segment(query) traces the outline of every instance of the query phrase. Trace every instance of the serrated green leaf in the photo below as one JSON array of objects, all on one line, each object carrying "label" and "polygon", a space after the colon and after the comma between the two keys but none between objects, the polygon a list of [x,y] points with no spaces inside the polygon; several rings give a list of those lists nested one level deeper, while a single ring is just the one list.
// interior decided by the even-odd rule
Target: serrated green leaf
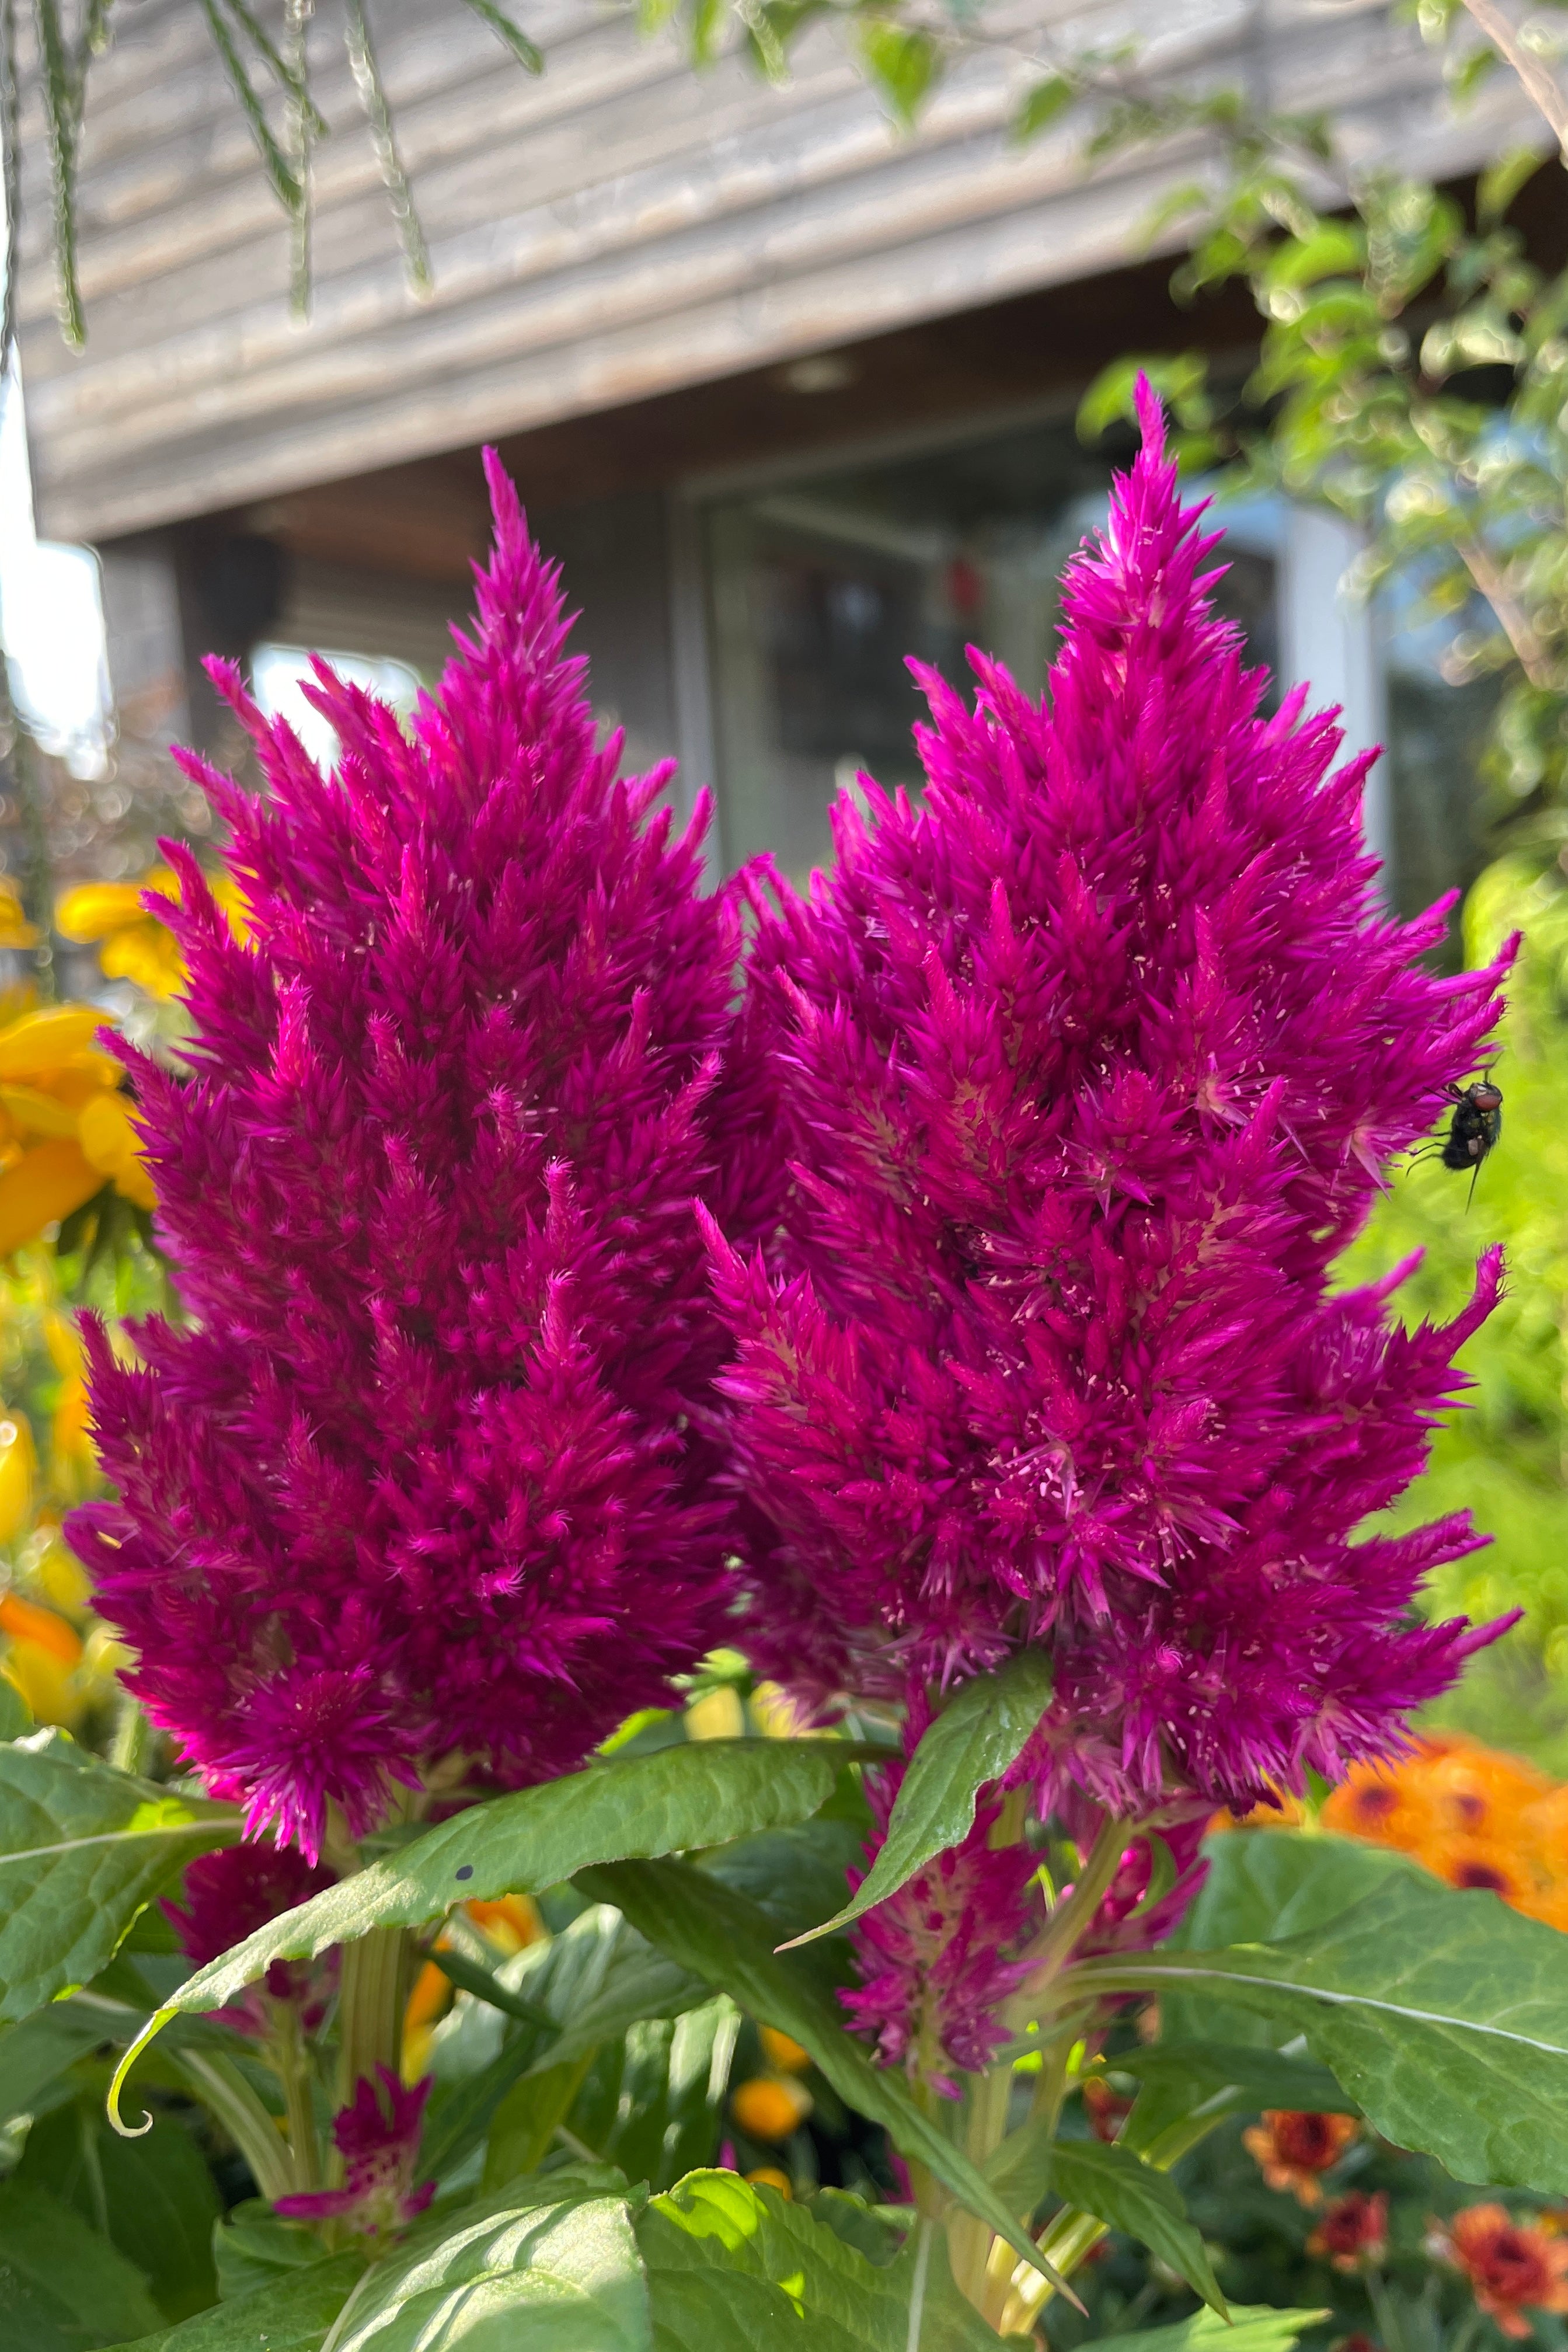
[{"label": "serrated green leaf", "polygon": [[874,1865],[850,1902],[793,1944],[805,1943],[840,1928],[896,1893],[936,1855],[961,1843],[974,1822],[980,1789],[1006,1772],[1037,1727],[1050,1700],[1053,1670],[1045,1652],[1027,1648],[994,1673],[971,1679],[929,1726],[906,1769]]},{"label": "serrated green leaf", "polygon": [[1509,1909],[1489,1893],[1456,1891],[1419,1873],[1398,1873],[1356,1905],[1306,1933],[1217,1951],[1163,1949],[1133,1960],[1087,1960],[1068,1972],[1063,1986],[1082,1993],[1172,1987],[1204,1991],[1304,2038],[1312,2055],[1329,2067],[1380,2134],[1402,2147],[1436,2156],[1458,2179],[1561,2193],[1568,2189],[1568,1938]]},{"label": "serrated green leaf", "polygon": [[0,1748],[0,2021],[25,2019],[68,1988],[89,1982],[109,1962],[137,1913],[194,1854],[238,1835],[238,1815],[118,1773],[57,1731],[47,1730]]},{"label": "serrated green leaf", "polygon": [[127,2326],[143,2332],[159,2325],[160,2315],[142,2273],[62,2200],[12,2179],[0,2184],[0,2352],[87,2352],[87,2347],[111,2342]]},{"label": "serrated green leaf", "polygon": [[1187,2219],[1184,2199],[1168,2174],[1152,2168],[1125,2147],[1056,2139],[1048,2125],[1026,2125],[1003,2142],[984,2167],[987,2179],[1005,2200],[1026,2221],[1044,2196],[1051,2195],[1136,2239],[1184,2277],[1212,2309],[1226,2318],[1226,2307],[1199,2232]]},{"label": "serrated green leaf", "polygon": [[[654,2198],[636,2222],[647,2273],[657,2352],[904,2352],[910,2342],[909,2258],[879,2267],[806,2207],[788,2203],[771,2189],[750,2185],[731,2171],[693,2173],[668,2194]],[[921,2343],[943,2352],[972,2352],[1001,2342],[972,2310],[968,2321],[921,2336]]]},{"label": "serrated green leaf", "polygon": [[366,2267],[363,2253],[350,2251],[321,2258],[233,2301],[226,2302],[165,2330],[114,2346],[114,2352],[317,2352]]},{"label": "serrated green leaf", "polygon": [[373,2267],[338,2330],[333,2352],[654,2352],[647,2288],[626,2199],[616,2194],[552,2193],[547,2181],[444,2219],[432,2243],[429,2232]]},{"label": "serrated green leaf", "polygon": [[686,1968],[732,1996],[756,2021],[775,2026],[802,2043],[837,2093],[858,2112],[884,2126],[900,2151],[920,2160],[965,2208],[984,2221],[1028,2263],[1050,2273],[1034,2244],[974,2166],[928,2118],[896,2072],[876,2067],[861,2045],[844,2031],[832,1994],[813,1980],[805,1960],[774,1951],[771,1922],[757,1906],[685,1863],[649,1860],[612,1864],[578,1874],[583,1891],[620,1909],[640,1933]]}]

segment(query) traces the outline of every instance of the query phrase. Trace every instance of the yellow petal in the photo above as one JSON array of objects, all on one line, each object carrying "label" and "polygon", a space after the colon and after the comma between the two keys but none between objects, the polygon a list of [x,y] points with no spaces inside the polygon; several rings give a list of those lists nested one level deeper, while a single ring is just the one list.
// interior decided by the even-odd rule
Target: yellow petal
[{"label": "yellow petal", "polygon": [[55,925],[64,938],[79,943],[91,942],[125,925],[142,920],[141,884],[111,883],[89,883],[67,890],[57,902]]},{"label": "yellow petal", "polygon": [[83,1107],[79,1116],[77,1134],[81,1149],[92,1165],[105,1175],[115,1176],[138,1150],[140,1139],[130,1114],[130,1108],[123,1095],[99,1095]]},{"label": "yellow petal", "polygon": [[23,949],[37,944],[39,935],[36,928],[26,920],[18,896],[14,888],[0,877],[0,946],[8,949]]},{"label": "yellow petal", "polygon": [[106,1020],[100,1010],[89,1005],[66,1004],[30,1011],[0,1034],[0,1080],[28,1079],[51,1070],[68,1058],[89,1047]]},{"label": "yellow petal", "polygon": [[35,1455],[30,1429],[24,1416],[18,1413],[0,1420],[0,1544],[9,1544],[30,1525],[33,1514]]},{"label": "yellow petal", "polygon": [[45,1140],[28,1150],[0,1176],[0,1257],[7,1256],[27,1241],[37,1238],[50,1223],[66,1218],[103,1186],[103,1173],[90,1163],[77,1141],[63,1139]]},{"label": "yellow petal", "polygon": [[89,1605],[91,1588],[86,1570],[63,1541],[57,1539],[47,1543],[35,1563],[30,1576],[51,1607],[68,1615],[82,1615]]},{"label": "yellow petal", "polygon": [[721,1686],[690,1702],[685,1711],[685,1725],[689,1739],[699,1740],[735,1738],[742,1735],[745,1729],[743,1711],[739,1696],[731,1687]]},{"label": "yellow petal", "polygon": [[75,1670],[47,1651],[27,1641],[13,1640],[6,1650],[2,1666],[5,1675],[21,1693],[37,1723],[74,1728],[84,1711],[84,1697],[78,1685]]},{"label": "yellow petal", "polygon": [[74,1320],[55,1307],[46,1312],[42,1319],[43,1333],[50,1358],[57,1370],[67,1379],[81,1376],[85,1360],[79,1333]]},{"label": "yellow petal", "polygon": [[184,984],[187,976],[184,955],[169,931],[148,917],[138,925],[115,931],[106,940],[100,953],[100,965],[107,979],[127,979],[157,997],[173,997]]},{"label": "yellow petal", "polygon": [[16,1128],[25,1133],[58,1137],[74,1137],[78,1130],[78,1110],[60,1097],[30,1087],[0,1084],[0,1104]]}]

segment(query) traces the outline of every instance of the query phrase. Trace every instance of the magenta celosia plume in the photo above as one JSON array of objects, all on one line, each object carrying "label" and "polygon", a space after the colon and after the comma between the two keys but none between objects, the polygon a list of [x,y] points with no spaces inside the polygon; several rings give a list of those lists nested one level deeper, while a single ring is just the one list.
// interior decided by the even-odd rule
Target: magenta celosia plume
[{"label": "magenta celosia plume", "polygon": [[116,1499],[75,1513],[71,1538],[95,1575],[99,1606],[137,1653],[131,1685],[216,1788],[313,1853],[331,1803],[358,1832],[381,1814],[391,1781],[476,1773],[515,1783],[571,1769],[631,1709],[666,1698],[668,1678],[711,1645],[729,1600],[725,1511],[714,1499],[711,1379],[724,1351],[690,1204],[700,1192],[731,1230],[748,1231],[745,1088],[715,1083],[731,1035],[740,933],[732,901],[701,890],[703,809],[679,837],[658,804],[669,771],[617,782],[618,739],[598,751],[580,661],[567,658],[556,574],[530,544],[511,486],[491,460],[497,552],[478,583],[478,627],[405,736],[393,712],[318,665],[310,698],[339,733],[340,765],[323,778],[285,723],[264,721],[226,669],[213,674],[253,736],[269,792],[258,799],[190,758],[226,825],[251,931],[240,946],[185,851],[169,846],[184,894],[174,924],[188,961],[192,1076],[183,1079],[131,1053],[165,1244],[191,1320],[139,1327],[140,1368],[117,1362],[101,1330],[90,1336],[92,1413]]},{"label": "magenta celosia plume", "polygon": [[343,2184],[340,2189],[289,2194],[274,2200],[274,2210],[287,2218],[341,2221],[358,2233],[374,2237],[397,2229],[422,2212],[436,2194],[436,2181],[414,2184],[425,2107],[433,2085],[430,2077],[406,2088],[390,2068],[381,2065],[374,2080],[361,2076],[352,2102],[334,2117],[331,2136],[343,2162]]},{"label": "magenta celosia plume", "polygon": [[922,669],[934,722],[919,735],[929,786],[920,809],[870,784],[835,811],[837,864],[804,902],[782,887],[762,911],[751,1017],[772,1060],[781,1145],[795,1165],[777,1255],[744,1257],[713,1236],[721,1297],[737,1341],[735,1479],[747,1496],[756,1653],[773,1671],[821,1691],[967,1675],[1027,1641],[1049,1645],[1057,1685],[1039,1754],[1127,1813],[1183,1793],[1247,1805],[1275,1779],[1388,1750],[1405,1711],[1448,1685],[1477,1634],[1414,1622],[1410,1604],[1426,1570],[1472,1546],[1467,1519],[1356,1543],[1354,1531],[1419,1471],[1434,1420],[1464,1384],[1453,1357],[1498,1295],[1500,1257],[1482,1257],[1474,1298],[1446,1329],[1399,1330],[1380,1291],[1333,1296],[1330,1273],[1396,1156],[1434,1126],[1446,1085],[1474,1068],[1499,1013],[1502,969],[1443,978],[1417,961],[1443,938],[1447,902],[1413,924],[1381,912],[1360,826],[1365,757],[1330,772],[1340,735],[1294,691],[1270,718],[1233,627],[1213,617],[1198,572],[1214,541],[1180,504],[1156,402],[1142,391],[1143,454],[1115,492],[1109,528],[1068,571],[1063,646],[1042,706],[977,654],[978,707]]}]

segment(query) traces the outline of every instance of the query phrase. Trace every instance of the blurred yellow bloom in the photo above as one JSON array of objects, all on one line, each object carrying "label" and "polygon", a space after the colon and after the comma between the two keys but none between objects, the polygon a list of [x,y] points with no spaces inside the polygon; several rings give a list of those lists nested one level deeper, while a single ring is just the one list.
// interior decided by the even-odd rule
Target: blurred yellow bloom
[{"label": "blurred yellow bloom", "polygon": [[37,1006],[26,992],[14,991],[0,998],[0,1256],[5,1256],[86,1203],[110,1177],[126,1196],[150,1208],[153,1199],[116,1063],[94,1043],[104,1023],[100,1010],[89,1005]]},{"label": "blurred yellow bloom", "polygon": [[0,1670],[22,1694],[37,1723],[74,1727],[83,1713],[88,1697],[77,1673],[82,1658],[82,1641],[64,1619],[11,1591],[0,1595],[0,1630],[7,1638]]},{"label": "blurred yellow bloom", "polygon": [[0,1419],[0,1544],[10,1544],[31,1523],[34,1505],[36,1454],[30,1428],[24,1415],[16,1412]]},{"label": "blurred yellow bloom", "polygon": [[548,1931],[531,1896],[510,1895],[492,1900],[473,1900],[463,1906],[466,1916],[493,1943],[509,1957],[547,1936]]},{"label": "blurred yellow bloom", "polygon": [[743,1708],[738,1693],[728,1686],[719,1686],[690,1701],[685,1711],[685,1727],[689,1738],[698,1741],[742,1737],[745,1728]]},{"label": "blurred yellow bloom", "polygon": [[25,949],[37,945],[39,936],[35,927],[26,921],[15,884],[6,877],[0,875],[0,949]]},{"label": "blurred yellow bloom", "polygon": [[[178,902],[182,891],[178,878],[169,868],[159,866],[132,883],[89,883],[66,891],[57,905],[55,924],[64,937],[79,943],[100,942],[99,961],[107,979],[128,979],[154,997],[166,1001],[177,995],[185,982],[185,963],[167,924],[142,905],[144,891]],[[208,877],[209,885],[238,939],[246,938],[248,928],[246,907],[238,890],[226,876]]]},{"label": "blurred yellow bloom", "polygon": [[85,1617],[90,1607],[91,1585],[81,1563],[60,1538],[57,1530],[47,1541],[29,1570],[27,1580],[51,1607],[69,1617]]},{"label": "blurred yellow bloom", "polygon": [[776,1683],[763,1680],[754,1686],[750,1704],[753,1717],[763,1736],[774,1738],[789,1738],[802,1736],[811,1728],[810,1710]]},{"label": "blurred yellow bloom", "polygon": [[754,2186],[765,2186],[772,2189],[787,2201],[793,2201],[793,2185],[788,2176],[776,2167],[765,2166],[755,2168],[743,2176],[747,2182]]},{"label": "blurred yellow bloom", "polygon": [[796,2074],[805,2072],[812,2063],[809,2053],[793,2038],[773,2028],[764,2026],[760,2029],[760,2039],[763,2053],[769,2066],[773,2071],[783,2074]]},{"label": "blurred yellow bloom", "polygon": [[156,1196],[142,1157],[141,1138],[126,1097],[119,1093],[100,1096],[82,1109],[78,1131],[81,1149],[96,1171],[112,1179],[118,1190],[138,1205],[151,1211],[156,1204]]}]

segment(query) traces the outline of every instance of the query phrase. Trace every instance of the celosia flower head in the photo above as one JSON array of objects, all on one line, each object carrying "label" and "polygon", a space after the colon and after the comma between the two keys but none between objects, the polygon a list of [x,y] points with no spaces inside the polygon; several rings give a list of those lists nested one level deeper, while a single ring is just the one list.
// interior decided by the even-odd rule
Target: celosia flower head
[{"label": "celosia flower head", "polygon": [[777,1257],[745,1261],[714,1241],[725,1311],[738,1339],[736,1480],[750,1498],[755,1654],[766,1670],[823,1690],[969,1674],[1030,1641],[1052,1649],[1057,1688],[1041,1749],[1127,1813],[1183,1790],[1246,1806],[1277,1782],[1396,1746],[1402,1713],[1447,1685],[1474,1639],[1462,1625],[1415,1626],[1409,1607],[1424,1571],[1475,1542],[1462,1516],[1396,1538],[1352,1538],[1420,1469],[1433,1421],[1462,1384],[1452,1359],[1498,1293],[1499,1256],[1482,1258],[1474,1300],[1447,1329],[1394,1329],[1382,1288],[1333,1297],[1328,1276],[1393,1160],[1434,1126],[1446,1084],[1474,1067],[1498,1013],[1500,969],[1442,978],[1416,961],[1442,938],[1447,901],[1412,924],[1380,911],[1360,828],[1365,757],[1330,772],[1341,736],[1296,690],[1270,718],[1235,629],[1212,614],[1200,569],[1215,542],[1180,503],[1156,401],[1142,388],[1143,453],[1114,491],[1109,527],[1068,572],[1063,646],[1041,705],[976,652],[977,706],[916,665],[933,718],[917,735],[929,784],[921,808],[866,780],[836,808],[837,867],[761,910],[753,1017],[772,1057],[780,1138],[795,1166]]},{"label": "celosia flower head", "polygon": [[357,2232],[373,2237],[397,2229],[422,2212],[435,2196],[435,2180],[414,2186],[423,2114],[433,2084],[428,2076],[414,2087],[405,2087],[389,2067],[377,2066],[375,2080],[361,2076],[353,2101],[334,2117],[332,2137],[343,2159],[344,2176],[341,2189],[286,2195],[275,2200],[275,2210],[288,2218],[342,2221]]},{"label": "celosia flower head", "polygon": [[514,1783],[563,1771],[710,1646],[727,1602],[726,1529],[710,1479],[709,1390],[725,1342],[709,1303],[692,1195],[744,1226],[742,1091],[715,1089],[731,1032],[740,919],[728,898],[701,891],[702,808],[679,837],[658,803],[670,770],[617,782],[618,738],[598,750],[580,661],[567,658],[556,574],[530,544],[512,488],[491,462],[497,551],[478,582],[478,626],[405,735],[394,713],[318,663],[311,698],[342,742],[336,772],[321,775],[285,722],[266,722],[221,665],[213,673],[252,734],[270,791],[259,800],[189,758],[232,836],[226,862],[248,912],[241,943],[184,850],[164,845],[184,887],[179,910],[158,899],[187,962],[193,1076],[184,1080],[132,1055],[164,1240],[191,1321],[140,1327],[136,1369],[92,1339],[92,1402],[103,1460],[120,1499],[77,1514],[72,1541],[96,1575],[99,1605],[139,1654],[132,1685],[216,1787],[313,1853],[331,1803],[358,1832],[383,1811],[389,1780],[480,1773]]},{"label": "celosia flower head", "polygon": [[[331,1873],[311,1865],[297,1852],[265,1842],[242,1843],[197,1857],[186,1867],[183,1905],[164,1898],[161,1905],[192,1968],[202,1968],[285,1912],[303,1903],[332,1883]],[[321,2023],[336,1970],[321,1962],[311,1965],[275,1959],[262,1980],[271,2000],[298,2001],[307,2031]],[[237,2031],[258,2037],[268,2032],[270,2024],[260,1987],[252,1987],[237,2001],[216,2014]]]}]

